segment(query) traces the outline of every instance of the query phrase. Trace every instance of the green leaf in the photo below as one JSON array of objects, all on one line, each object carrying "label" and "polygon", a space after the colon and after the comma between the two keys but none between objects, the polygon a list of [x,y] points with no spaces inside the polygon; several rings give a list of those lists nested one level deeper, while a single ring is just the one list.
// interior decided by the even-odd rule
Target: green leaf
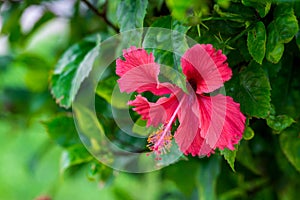
[{"label": "green leaf", "polygon": [[72,167],[78,165],[89,162],[89,161],[93,160],[93,158],[92,156],[86,149],[83,145],[75,145],[66,149],[62,154],[60,166],[60,171],[63,172]]},{"label": "green leaf", "polygon": [[[270,106],[270,101],[271,89],[270,84],[268,78],[266,74],[259,64],[255,62],[251,62],[248,67],[241,72],[236,80],[234,79],[228,83],[229,87],[229,92],[233,91],[233,95],[238,102],[240,103],[241,111],[247,115],[259,118],[266,118],[269,114]],[[230,88],[230,83],[232,85]]]},{"label": "green leaf", "polygon": [[255,61],[259,63],[260,64],[262,64],[263,59],[265,55],[266,45],[266,30],[264,25],[263,22],[257,22],[254,28],[248,32],[247,44],[249,52]]},{"label": "green leaf", "polygon": [[148,136],[148,135],[158,129],[151,126],[149,127],[146,126],[147,122],[147,121],[140,118],[135,122],[135,123],[132,129],[132,132],[136,133],[136,134],[144,136]]},{"label": "green leaf", "polygon": [[292,125],[295,121],[290,117],[286,115],[279,115],[277,116],[270,116],[267,118],[267,122],[268,126],[274,130],[275,132],[279,133],[288,127]]},{"label": "green leaf", "polygon": [[205,15],[209,13],[209,7],[208,2],[200,0],[167,0],[166,3],[168,7],[171,11],[172,17],[185,23],[188,22],[196,23],[198,22],[197,17],[195,18],[193,18],[194,13],[199,13],[199,15]]},{"label": "green leaf", "polygon": [[239,150],[237,151],[236,160],[240,163],[246,167],[254,173],[258,175],[262,173],[260,169],[259,169],[257,164],[253,156],[252,155],[251,151],[248,144],[248,141],[242,140],[239,146]]},{"label": "green leaf", "polygon": [[280,60],[283,54],[284,50],[284,43],[289,43],[292,39],[297,33],[299,29],[298,24],[298,22],[293,10],[292,6],[288,4],[279,4],[276,8],[274,12],[274,16],[275,18],[268,26],[268,36],[266,48],[266,56],[267,60],[273,63],[278,63]]},{"label": "green leaf", "polygon": [[143,27],[143,24],[144,18],[146,14],[146,9],[148,4],[148,0],[124,0],[119,3],[117,10],[117,17],[119,24],[120,28],[120,32],[123,32],[129,30]]},{"label": "green leaf", "polygon": [[212,200],[216,199],[216,189],[217,179],[219,175],[221,170],[220,167],[220,161],[219,157],[215,156],[212,156],[205,162],[202,161],[199,168],[198,181],[199,199]]},{"label": "green leaf", "polygon": [[111,76],[99,82],[95,93],[104,99],[110,104],[115,107],[118,108],[122,109],[123,108],[128,108],[128,104],[127,103],[129,99],[129,95],[125,93],[121,93],[118,87],[115,90],[115,86],[117,86],[117,81],[118,77],[114,76]]},{"label": "green leaf", "polygon": [[256,10],[262,18],[266,16],[270,10],[271,6],[271,2],[268,0],[242,0],[242,4],[246,5],[244,6],[249,6],[255,8]]},{"label": "green leaf", "polygon": [[42,122],[46,129],[51,139],[55,141],[58,145],[63,147],[66,148],[76,144],[81,144],[78,134],[75,128],[74,119],[70,116],[64,115],[62,115]]},{"label": "green leaf", "polygon": [[246,127],[246,128],[243,134],[243,139],[247,140],[251,140],[254,136],[255,134],[252,128],[250,127]]},{"label": "green leaf", "polygon": [[173,20],[170,16],[166,16],[158,19],[150,26],[154,29],[149,28],[144,38],[143,45],[144,48],[151,48],[153,53],[155,57],[155,61],[160,64],[168,66],[176,69],[173,71],[169,68],[161,68],[161,74],[170,81],[182,88],[185,91],[187,91],[184,76],[177,71],[181,71],[180,63],[180,59],[184,52],[189,48],[185,36],[186,32],[189,30],[190,26],[185,26],[177,20]]},{"label": "green leaf", "polygon": [[297,128],[293,127],[283,131],[280,135],[279,139],[281,148],[287,158],[292,165],[300,172],[300,141],[299,136],[300,138],[299,132],[299,128]]},{"label": "green leaf", "polygon": [[237,150],[238,152],[238,145],[235,145],[235,150],[230,150],[226,148],[224,150],[220,150],[221,155],[223,155],[225,160],[226,160],[230,167],[231,167],[232,171],[236,172],[235,171],[234,166]]},{"label": "green leaf", "polygon": [[55,68],[51,81],[52,90],[51,91],[53,95],[56,99],[56,102],[61,106],[68,108],[70,107],[79,89],[82,82],[89,74],[92,69],[94,61],[98,54],[100,47],[94,42],[87,40],[81,42],[72,46],[66,51],[58,62]]},{"label": "green leaf", "polygon": [[296,43],[300,51],[300,32],[299,30],[296,36]]}]

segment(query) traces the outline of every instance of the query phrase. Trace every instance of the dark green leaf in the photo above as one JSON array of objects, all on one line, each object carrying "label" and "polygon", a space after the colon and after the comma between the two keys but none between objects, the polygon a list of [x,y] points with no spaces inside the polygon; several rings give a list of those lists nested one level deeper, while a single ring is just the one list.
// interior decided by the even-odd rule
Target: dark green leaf
[{"label": "dark green leaf", "polygon": [[280,135],[280,145],[282,150],[287,158],[294,167],[300,172],[300,141],[299,136],[300,138],[299,132],[299,128],[297,128],[293,127],[283,131]]},{"label": "dark green leaf", "polygon": [[265,55],[266,43],[266,30],[264,25],[263,22],[257,22],[254,28],[249,31],[248,33],[247,44],[249,52],[254,59],[254,60],[260,64],[262,64],[263,59]]},{"label": "dark green leaf", "polygon": [[259,14],[262,18],[266,16],[270,10],[271,6],[271,2],[268,0],[242,0],[242,2],[245,6],[249,6],[255,8]]},{"label": "dark green leaf", "polygon": [[229,81],[226,85],[227,89],[229,86],[229,93],[233,93],[233,97],[240,103],[241,111],[247,115],[259,118],[264,118],[268,116],[270,108],[270,93],[271,87],[268,78],[263,70],[260,65],[255,62],[251,62],[248,67],[241,72],[239,76]]},{"label": "dark green leaf", "polygon": [[55,141],[58,145],[63,147],[66,148],[76,144],[81,144],[78,134],[75,128],[74,120],[71,116],[62,115],[49,120],[43,122],[44,125],[51,139]]},{"label": "dark green leaf", "polygon": [[60,167],[61,172],[63,172],[70,168],[71,167],[85,163],[89,162],[89,161],[93,160],[93,159],[92,155],[88,152],[84,146],[80,144],[81,145],[75,145],[70,147],[65,150],[62,154],[61,160]]},{"label": "dark green leaf", "polygon": [[296,36],[296,43],[300,51],[300,32],[299,30]]},{"label": "dark green leaf", "polygon": [[205,162],[202,161],[199,168],[198,182],[199,198],[200,199],[211,200],[215,200],[217,196],[216,195],[216,189],[217,179],[220,173],[220,161],[219,157],[215,156],[212,156]]},{"label": "dark green leaf", "polygon": [[253,172],[253,173],[258,174],[258,175],[262,173],[260,169],[259,169],[250,149],[248,143],[248,141],[242,140],[240,145],[239,146],[239,150],[237,151],[236,160],[243,165]]},{"label": "dark green leaf", "polygon": [[129,99],[129,95],[125,93],[121,93],[118,87],[115,86],[117,86],[117,81],[118,77],[114,76],[112,76],[99,82],[96,91],[97,95],[98,95],[107,101],[108,103],[117,108],[128,108],[128,104],[127,103]]},{"label": "dark green leaf", "polygon": [[235,171],[234,166],[236,155],[237,150],[238,152],[238,145],[235,145],[235,150],[230,150],[226,148],[224,150],[220,150],[221,155],[223,155],[225,160],[226,160],[230,167],[231,167],[232,171],[236,172]]},{"label": "dark green leaf", "polygon": [[85,40],[83,42],[76,44],[72,46],[66,51],[58,62],[56,66],[51,80],[52,92],[53,96],[55,97],[58,104],[64,107],[69,108],[77,93],[80,86],[82,82],[89,74],[92,69],[94,61],[97,55],[98,55],[99,47],[95,42]]},{"label": "dark green leaf", "polygon": [[278,63],[280,60],[283,54],[284,50],[284,43],[289,43],[292,39],[297,33],[299,29],[297,20],[293,10],[292,6],[288,4],[282,4],[284,5],[279,4],[276,8],[274,12],[275,14],[274,13],[275,20],[272,21],[268,26],[268,38],[266,48],[266,56],[267,60],[273,63]]}]

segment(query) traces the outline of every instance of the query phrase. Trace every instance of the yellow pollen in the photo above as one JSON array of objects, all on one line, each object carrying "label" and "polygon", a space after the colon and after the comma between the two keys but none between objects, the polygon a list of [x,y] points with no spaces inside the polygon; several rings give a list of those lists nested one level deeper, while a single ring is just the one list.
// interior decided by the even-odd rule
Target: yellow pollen
[{"label": "yellow pollen", "polygon": [[169,151],[171,147],[171,143],[172,137],[171,131],[163,129],[165,128],[163,127],[162,127],[157,131],[152,133],[148,138],[148,143],[147,147],[157,155],[164,154],[165,154]]}]

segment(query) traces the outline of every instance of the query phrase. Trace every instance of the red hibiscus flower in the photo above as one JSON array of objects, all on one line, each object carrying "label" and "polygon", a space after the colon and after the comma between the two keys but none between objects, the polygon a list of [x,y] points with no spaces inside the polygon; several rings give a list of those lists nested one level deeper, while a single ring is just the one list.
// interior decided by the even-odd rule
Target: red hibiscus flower
[{"label": "red hibiscus flower", "polygon": [[[159,82],[158,76],[160,72],[160,68],[159,64],[155,63],[153,53],[148,54],[144,49],[133,47],[123,51],[123,55],[126,60],[117,59],[116,64],[116,74],[121,77],[118,81],[121,92],[125,92],[130,93],[135,91],[139,93],[132,102],[131,100],[127,103],[135,108],[132,109],[140,114],[144,120],[147,120],[147,126],[151,125],[160,128],[148,137],[148,147],[158,155],[167,151],[170,147],[173,136],[181,151],[186,155],[190,154],[194,156],[210,155],[217,148],[222,149],[227,148],[234,151],[234,145],[238,143],[241,139],[245,124],[245,116],[241,113],[239,104],[233,101],[231,97],[220,94],[213,96],[207,95],[223,86],[224,82],[229,80],[232,76],[232,72],[226,61],[227,59],[221,50],[216,51],[211,44],[203,45],[197,44],[185,52],[181,59],[182,70],[186,78],[186,86],[188,92],[184,92],[181,88],[171,83],[163,82]],[[140,93],[148,91],[160,97],[156,103],[150,102],[140,94]],[[171,132],[172,126],[178,119],[179,125],[173,135]]]}]

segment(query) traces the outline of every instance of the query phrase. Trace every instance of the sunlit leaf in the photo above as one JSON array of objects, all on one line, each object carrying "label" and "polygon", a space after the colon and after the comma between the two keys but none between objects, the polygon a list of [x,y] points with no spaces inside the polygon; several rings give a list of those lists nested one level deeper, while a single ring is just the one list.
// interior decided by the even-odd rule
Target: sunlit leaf
[{"label": "sunlit leaf", "polygon": [[220,150],[221,155],[223,155],[225,160],[226,160],[230,167],[231,167],[232,171],[236,172],[235,171],[234,166],[236,155],[237,150],[238,152],[238,145],[235,145],[235,150],[230,150],[226,148],[224,150]]},{"label": "sunlit leaf", "polygon": [[255,134],[252,128],[250,127],[246,127],[246,128],[243,134],[243,139],[248,140],[252,139],[253,138]]},{"label": "sunlit leaf", "polygon": [[98,55],[99,47],[96,43],[88,40],[86,40],[72,46],[66,51],[58,62],[55,68],[51,81],[52,91],[51,89],[53,95],[56,99],[57,103],[62,106],[68,108],[70,107],[79,89],[82,82],[89,74],[92,69],[96,56]]},{"label": "sunlit leaf", "polygon": [[63,172],[67,170],[68,168],[85,163],[89,162],[89,161],[93,160],[93,159],[92,155],[88,152],[84,146],[80,144],[81,145],[76,145],[69,147],[65,150],[63,152],[61,158],[60,168],[61,172]]}]

